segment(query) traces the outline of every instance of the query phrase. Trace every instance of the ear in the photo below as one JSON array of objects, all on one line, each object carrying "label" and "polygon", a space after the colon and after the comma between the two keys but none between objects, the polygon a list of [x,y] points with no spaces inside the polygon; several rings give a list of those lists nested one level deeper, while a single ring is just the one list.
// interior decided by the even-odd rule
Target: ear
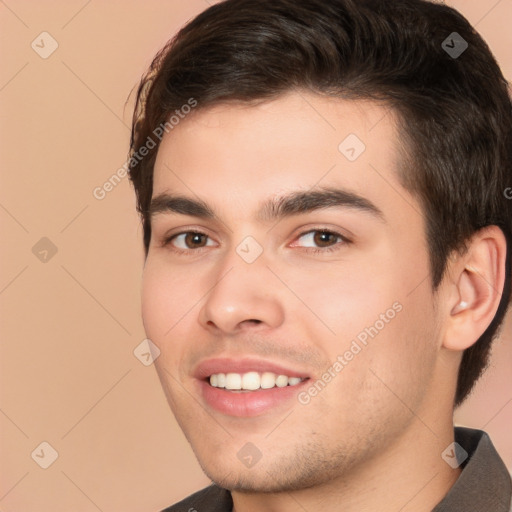
[{"label": "ear", "polygon": [[465,254],[450,260],[448,264],[451,268],[447,272],[450,278],[447,307],[448,317],[442,345],[449,350],[462,351],[474,344],[485,331],[492,321],[498,309],[504,287],[507,244],[506,239],[501,229],[496,226],[489,226],[476,232],[467,245],[468,249]]}]

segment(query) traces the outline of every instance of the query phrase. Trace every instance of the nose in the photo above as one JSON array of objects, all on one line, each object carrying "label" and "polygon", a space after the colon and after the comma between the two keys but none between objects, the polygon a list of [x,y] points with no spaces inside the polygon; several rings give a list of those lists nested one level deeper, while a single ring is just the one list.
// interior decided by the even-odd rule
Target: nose
[{"label": "nose", "polygon": [[264,255],[260,256],[255,262],[249,264],[243,261],[234,250],[224,261],[221,269],[216,272],[212,280],[211,288],[204,301],[199,312],[199,321],[204,328],[226,334],[235,334],[241,330],[258,325],[260,328],[278,328],[284,320],[284,309],[280,295],[279,281],[266,265]]}]

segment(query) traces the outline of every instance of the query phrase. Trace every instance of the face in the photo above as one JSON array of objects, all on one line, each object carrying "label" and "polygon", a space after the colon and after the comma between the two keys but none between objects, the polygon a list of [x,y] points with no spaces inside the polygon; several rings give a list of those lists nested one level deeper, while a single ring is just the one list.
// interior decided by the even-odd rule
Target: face
[{"label": "face", "polygon": [[379,451],[419,425],[411,420],[410,410],[421,411],[424,418],[434,415],[432,393],[440,335],[431,287],[424,221],[418,202],[399,183],[396,121],[391,112],[374,103],[321,98],[309,93],[291,93],[258,106],[224,105],[192,113],[162,139],[154,170],[152,236],[143,275],[142,312],[147,335],[162,352],[154,362],[170,406],[205,472],[214,481],[231,490],[277,491],[311,487],[357,469],[379,455]]}]

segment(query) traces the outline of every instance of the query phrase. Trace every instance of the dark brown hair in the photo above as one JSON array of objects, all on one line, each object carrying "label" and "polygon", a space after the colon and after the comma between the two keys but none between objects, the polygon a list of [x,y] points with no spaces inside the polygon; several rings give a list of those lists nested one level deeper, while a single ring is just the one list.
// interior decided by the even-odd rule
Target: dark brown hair
[{"label": "dark brown hair", "polygon": [[[460,13],[442,4],[418,0],[227,0],[210,7],[186,25],[155,57],[138,88],[132,130],[129,169],[142,219],[146,256],[151,236],[151,226],[148,211],[152,193],[154,163],[164,124],[169,132],[173,127],[169,120],[193,100],[199,109],[230,101],[252,102],[274,99],[295,88],[338,98],[376,100],[392,108],[399,117],[402,146],[406,148],[400,171],[402,184],[420,200],[426,220],[433,290],[441,283],[449,254],[462,249],[476,231],[488,225],[498,225],[507,238],[506,282],[497,314],[481,338],[464,352],[458,376],[455,407],[463,402],[488,364],[491,343],[505,315],[511,292],[512,203],[504,191],[512,185],[512,109],[506,81],[487,45]],[[459,56],[450,50],[464,48],[463,39],[468,45]]]}]

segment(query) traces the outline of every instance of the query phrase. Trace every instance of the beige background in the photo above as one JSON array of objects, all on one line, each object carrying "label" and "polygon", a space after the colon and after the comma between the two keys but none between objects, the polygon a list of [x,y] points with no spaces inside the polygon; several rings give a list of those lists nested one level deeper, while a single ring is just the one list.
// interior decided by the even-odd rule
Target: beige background
[{"label": "beige background", "polygon": [[[134,207],[134,195],[126,178],[100,202],[91,193],[123,165],[128,148],[131,109],[123,105],[157,49],[185,22],[208,6],[205,0],[127,1],[116,0],[0,1],[0,69],[1,149],[0,222],[3,236],[0,278],[1,336],[0,439],[0,510],[4,512],[157,511],[208,483],[167,406],[153,367],[142,365],[132,352],[145,337],[140,317],[139,293],[142,263],[141,231]],[[492,366],[469,402],[456,414],[457,423],[487,430],[507,464],[512,469],[512,323],[510,319],[495,350]],[[512,0],[465,0],[449,2],[460,9],[486,38],[508,78],[512,78]],[[49,450],[35,449],[45,440],[58,452],[58,459],[46,470],[34,462],[49,459]],[[39,52],[50,49],[48,36],[37,36],[47,30],[60,46],[45,60],[30,47],[33,40]],[[54,255],[31,251],[43,236],[51,240],[58,252]],[[37,252],[49,249],[44,240]]]}]

